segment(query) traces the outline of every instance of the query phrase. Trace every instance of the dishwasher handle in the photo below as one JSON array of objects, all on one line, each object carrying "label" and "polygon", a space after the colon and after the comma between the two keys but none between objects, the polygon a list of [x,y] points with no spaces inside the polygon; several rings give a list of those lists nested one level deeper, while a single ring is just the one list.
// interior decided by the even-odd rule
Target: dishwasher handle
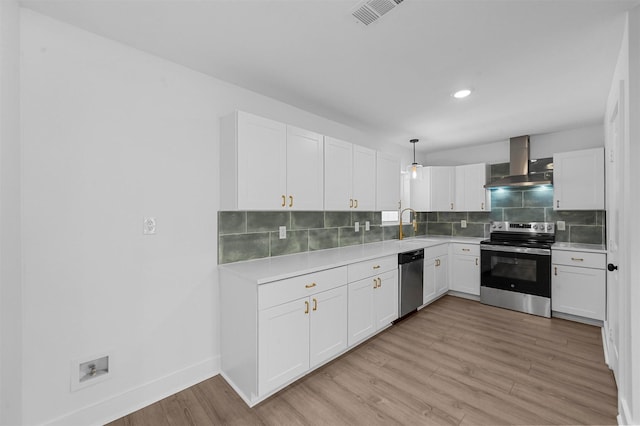
[{"label": "dishwasher handle", "polygon": [[398,264],[400,265],[413,262],[419,260],[424,259],[424,249],[420,249],[418,250],[414,250],[409,252],[399,253],[398,256]]}]

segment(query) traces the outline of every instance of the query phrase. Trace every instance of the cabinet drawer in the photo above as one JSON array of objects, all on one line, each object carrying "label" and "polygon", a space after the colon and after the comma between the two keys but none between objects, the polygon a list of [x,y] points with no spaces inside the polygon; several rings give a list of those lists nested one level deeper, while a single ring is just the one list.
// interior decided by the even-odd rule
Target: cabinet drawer
[{"label": "cabinet drawer", "polygon": [[480,248],[479,244],[452,243],[452,255],[461,255],[480,256]]},{"label": "cabinet drawer", "polygon": [[448,249],[449,245],[448,243],[446,244],[442,244],[437,246],[429,247],[425,249],[425,258],[428,259],[444,256],[448,255]]},{"label": "cabinet drawer", "polygon": [[260,285],[258,289],[258,307],[260,310],[314,294],[347,284],[347,267],[340,267],[303,275],[266,284]]},{"label": "cabinet drawer", "polygon": [[348,265],[348,281],[353,282],[388,271],[397,269],[398,265],[398,259],[397,255],[393,255],[389,256],[383,257]]},{"label": "cabinet drawer", "polygon": [[552,252],[552,263],[566,265],[583,267],[601,269],[606,269],[606,254],[602,253],[579,252],[571,251],[557,250]]}]

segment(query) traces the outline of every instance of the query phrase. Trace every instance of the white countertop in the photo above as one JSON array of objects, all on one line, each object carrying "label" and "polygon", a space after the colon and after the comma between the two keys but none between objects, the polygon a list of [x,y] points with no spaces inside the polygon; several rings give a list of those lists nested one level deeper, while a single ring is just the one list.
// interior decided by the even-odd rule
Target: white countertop
[{"label": "white countertop", "polygon": [[570,243],[568,242],[557,242],[552,245],[552,250],[577,251],[584,252],[603,253],[607,253],[605,245],[593,244]]},{"label": "white countertop", "polygon": [[230,272],[258,284],[262,284],[318,271],[337,267],[390,255],[394,255],[407,251],[455,242],[477,244],[485,238],[457,237],[415,237],[402,240],[395,240],[308,252],[219,265],[219,269],[225,272]]}]

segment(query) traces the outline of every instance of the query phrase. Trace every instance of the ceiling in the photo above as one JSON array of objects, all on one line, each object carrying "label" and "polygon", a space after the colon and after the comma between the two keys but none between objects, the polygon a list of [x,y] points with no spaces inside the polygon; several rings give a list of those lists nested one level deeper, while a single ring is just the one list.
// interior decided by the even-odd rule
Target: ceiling
[{"label": "ceiling", "polygon": [[[606,99],[622,37],[624,12],[639,4],[639,0],[562,0],[512,1],[406,0],[367,27],[350,16],[356,0],[47,0],[22,0],[22,5],[44,14],[265,95],[335,121],[379,135],[383,139],[408,147],[410,138],[419,138],[418,151],[427,152],[504,140],[511,136],[558,131],[602,122]],[[474,90],[464,101],[453,98],[451,93],[466,86]]]}]

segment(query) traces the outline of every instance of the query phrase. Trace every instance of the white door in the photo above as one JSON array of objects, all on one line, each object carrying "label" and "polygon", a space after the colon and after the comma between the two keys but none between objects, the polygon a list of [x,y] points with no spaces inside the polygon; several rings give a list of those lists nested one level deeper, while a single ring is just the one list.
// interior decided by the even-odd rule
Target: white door
[{"label": "white door", "polygon": [[243,210],[273,210],[286,208],[286,125],[269,119],[242,112],[238,113],[238,209]]},{"label": "white door", "polygon": [[436,297],[435,264],[436,263],[434,258],[424,259],[424,267],[423,290],[423,304],[428,303]]},{"label": "white door", "polygon": [[343,286],[314,295],[310,299],[311,306],[310,325],[310,366],[313,367],[341,352],[347,348],[347,294],[348,296],[347,286]]},{"label": "white door", "polygon": [[591,149],[554,154],[554,210],[604,210],[604,152],[602,148]]},{"label": "white door", "polygon": [[309,316],[311,309],[308,297],[263,310],[259,312],[259,354],[258,358],[259,382],[259,394],[263,395],[275,389],[292,379],[305,372],[309,369]]},{"label": "white door", "polygon": [[375,199],[376,191],[375,187],[376,181],[376,151],[365,147],[353,145],[353,177],[352,184],[354,204],[354,209],[366,211],[371,211],[375,210]]},{"label": "white door", "polygon": [[479,257],[473,256],[455,255],[453,258],[451,283],[450,288],[453,290],[475,295],[480,295],[480,286]]},{"label": "white door", "polygon": [[350,210],[353,204],[352,200],[352,169],[353,165],[352,154],[352,144],[333,138],[325,137],[324,150],[324,210],[329,211],[346,211]]},{"label": "white door", "polygon": [[[456,167],[456,172],[461,167],[464,169],[464,180],[460,185],[458,181],[459,174],[457,172],[455,177],[456,193],[456,210],[461,211],[491,211],[488,193],[484,186],[487,182],[487,166],[483,163],[479,163]],[[461,207],[458,203],[458,190],[462,188],[464,195],[464,206]]]},{"label": "white door", "polygon": [[[605,157],[606,183],[606,196],[607,262],[615,266],[619,265],[620,226],[622,198],[621,192],[624,173],[624,163],[621,159],[623,135],[623,106],[621,95],[624,89],[624,82],[620,82],[618,87],[613,87],[613,98],[607,108],[605,126],[606,153]],[[607,302],[605,328],[609,366],[617,377],[618,374],[619,345],[620,331],[619,323],[620,301],[620,284],[618,270],[606,273],[607,293]]]},{"label": "white door", "polygon": [[398,286],[398,270],[393,270],[377,276],[379,280],[377,288],[374,290],[375,302],[376,330],[379,330],[398,318],[398,295],[399,291]]},{"label": "white door", "polygon": [[287,181],[286,185],[287,191],[287,207],[296,210],[323,210],[324,183],[323,178],[324,171],[323,162],[323,136],[319,134],[287,125]]},{"label": "white door", "polygon": [[401,179],[400,160],[385,153],[377,152],[376,157],[376,211],[391,210],[397,210],[400,208],[401,190]]},{"label": "white door", "polygon": [[430,187],[431,191],[431,211],[451,211],[455,209],[454,200],[454,191],[455,167],[432,167],[431,174],[432,182]]},{"label": "white door", "polygon": [[604,301],[606,297],[605,278],[605,271],[601,269],[578,267],[563,265],[553,265],[554,271],[552,278],[552,310],[603,321],[605,314],[604,310],[605,306]]},{"label": "white door", "polygon": [[438,296],[448,291],[449,286],[448,279],[448,255],[440,256],[435,259],[435,272],[436,292]]},{"label": "white door", "polygon": [[362,280],[348,284],[348,345],[351,346],[365,339],[376,331],[374,312],[374,303],[373,299],[374,293],[374,287],[378,282],[372,278],[367,278]]}]

